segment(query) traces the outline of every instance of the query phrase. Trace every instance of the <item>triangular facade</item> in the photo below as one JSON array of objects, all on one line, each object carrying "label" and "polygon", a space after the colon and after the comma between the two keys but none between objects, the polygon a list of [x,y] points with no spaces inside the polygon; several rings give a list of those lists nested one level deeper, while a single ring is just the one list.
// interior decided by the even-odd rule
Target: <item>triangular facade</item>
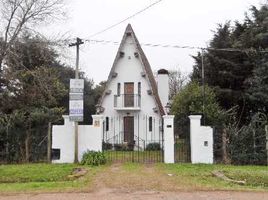
[{"label": "triangular facade", "polygon": [[[133,56],[139,59],[143,68],[144,72],[144,77],[146,77],[148,82],[151,87],[152,94],[154,98],[156,103],[157,109],[159,111],[160,115],[164,115],[166,113],[165,112],[157,91],[157,85],[150,65],[147,58],[146,57],[136,36],[130,24],[127,25],[127,26],[121,42],[118,50],[113,64],[108,77],[107,83],[106,85],[108,86],[110,82],[113,78],[117,72],[115,72],[115,69],[118,62],[124,55],[123,48],[126,42],[128,37],[131,37],[133,41],[133,45],[135,45],[136,51],[137,54]],[[107,93],[107,87],[106,86],[106,90],[103,94],[101,98],[98,106],[102,106],[103,99],[104,99]]]},{"label": "triangular facade", "polygon": [[[161,98],[159,97],[157,85],[150,65],[146,57],[130,24],[126,28],[126,29],[119,47],[106,84],[106,88],[97,107],[97,113],[103,115],[105,119],[103,139],[106,144],[116,144],[123,143],[128,145],[130,144],[135,149],[145,149],[147,144],[152,143],[159,142],[162,137],[162,116],[166,114],[163,108],[163,104],[166,105],[167,101],[163,101],[163,96],[168,96],[161,94]],[[168,83],[166,84],[168,75],[162,73],[158,74],[162,77],[158,81],[161,85],[160,90],[167,93],[168,88]],[[166,86],[167,89],[162,89]]]}]

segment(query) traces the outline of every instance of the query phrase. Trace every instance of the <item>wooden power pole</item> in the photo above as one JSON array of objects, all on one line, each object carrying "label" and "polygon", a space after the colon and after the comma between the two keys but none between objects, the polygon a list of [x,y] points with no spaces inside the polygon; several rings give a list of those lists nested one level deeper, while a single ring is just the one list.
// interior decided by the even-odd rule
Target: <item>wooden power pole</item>
[{"label": "wooden power pole", "polygon": [[51,130],[52,126],[50,121],[48,124],[48,129],[47,142],[48,140],[47,145],[47,162],[50,163],[51,161],[51,151],[52,141],[51,134]]},{"label": "wooden power pole", "polygon": [[267,162],[267,167],[268,165],[268,125],[265,126],[266,138],[266,148]]},{"label": "wooden power pole", "polygon": [[[69,44],[69,47],[76,46],[76,64],[75,75],[75,79],[79,79],[79,46],[84,43],[81,39],[77,37],[76,40],[76,42],[74,43]],[[74,163],[78,163],[78,123],[79,122],[75,121],[75,140],[74,159]]]}]

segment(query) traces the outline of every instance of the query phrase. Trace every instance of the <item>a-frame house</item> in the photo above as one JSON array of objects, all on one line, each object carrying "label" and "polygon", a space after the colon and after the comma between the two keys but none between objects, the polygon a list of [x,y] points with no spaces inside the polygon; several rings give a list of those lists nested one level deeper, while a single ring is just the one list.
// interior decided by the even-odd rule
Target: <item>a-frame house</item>
[{"label": "a-frame house", "polygon": [[168,102],[168,72],[163,69],[159,70],[157,77],[158,81],[156,81],[150,65],[146,57],[130,24],[127,25],[127,26],[117,53],[107,81],[105,90],[97,106],[97,113],[104,116],[104,124],[103,141],[107,144],[124,144],[131,149],[145,149],[148,144],[153,143],[159,143],[162,139],[162,116],[166,114],[164,108]]}]

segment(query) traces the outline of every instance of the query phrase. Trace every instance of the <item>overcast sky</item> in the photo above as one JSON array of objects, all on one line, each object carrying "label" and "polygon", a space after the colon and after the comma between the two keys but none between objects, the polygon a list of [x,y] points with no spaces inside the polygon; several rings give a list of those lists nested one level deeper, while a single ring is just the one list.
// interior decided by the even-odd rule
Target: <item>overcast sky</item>
[{"label": "overcast sky", "polygon": [[[253,5],[258,6],[266,0],[165,0],[133,18],[101,34],[97,35],[90,39],[121,41],[125,29],[128,23],[131,24],[140,43],[167,44],[185,46],[185,45],[206,47],[213,34],[212,30],[216,28],[218,23],[223,23],[229,20],[243,20],[246,11]],[[68,19],[55,25],[49,30],[50,34],[61,33],[68,32],[69,36],[89,39],[89,36],[107,27],[116,23],[153,3],[158,0],[68,0],[67,9]],[[119,45],[109,44],[85,43],[81,48],[80,69],[86,72],[87,78],[93,78],[95,83],[106,80],[115,57]],[[157,48],[142,46],[143,49],[151,65],[153,72],[160,68],[173,69],[179,68],[182,72],[188,73],[192,71],[193,61],[190,55],[196,55],[197,50],[193,50],[157,47]],[[71,51],[67,54],[69,57],[68,62],[75,65],[75,52]]]}]

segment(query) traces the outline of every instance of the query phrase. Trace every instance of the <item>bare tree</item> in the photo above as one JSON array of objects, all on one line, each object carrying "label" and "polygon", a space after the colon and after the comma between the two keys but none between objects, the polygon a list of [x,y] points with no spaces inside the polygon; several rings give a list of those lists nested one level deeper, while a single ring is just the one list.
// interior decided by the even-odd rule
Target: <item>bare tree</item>
[{"label": "bare tree", "polygon": [[0,77],[2,74],[3,66],[3,62],[7,54],[11,53],[11,48],[14,44],[16,40],[24,30],[28,31],[40,24],[53,20],[58,19],[64,15],[63,9],[62,8],[64,0],[1,0],[0,5],[1,11],[0,9],[0,13],[2,20],[1,19],[2,28],[0,24]]},{"label": "bare tree", "polygon": [[187,75],[182,73],[179,68],[175,70],[170,70],[169,73],[169,81],[170,97],[168,98],[172,99],[175,95],[179,93],[179,92],[186,84],[188,80],[188,76]]}]

